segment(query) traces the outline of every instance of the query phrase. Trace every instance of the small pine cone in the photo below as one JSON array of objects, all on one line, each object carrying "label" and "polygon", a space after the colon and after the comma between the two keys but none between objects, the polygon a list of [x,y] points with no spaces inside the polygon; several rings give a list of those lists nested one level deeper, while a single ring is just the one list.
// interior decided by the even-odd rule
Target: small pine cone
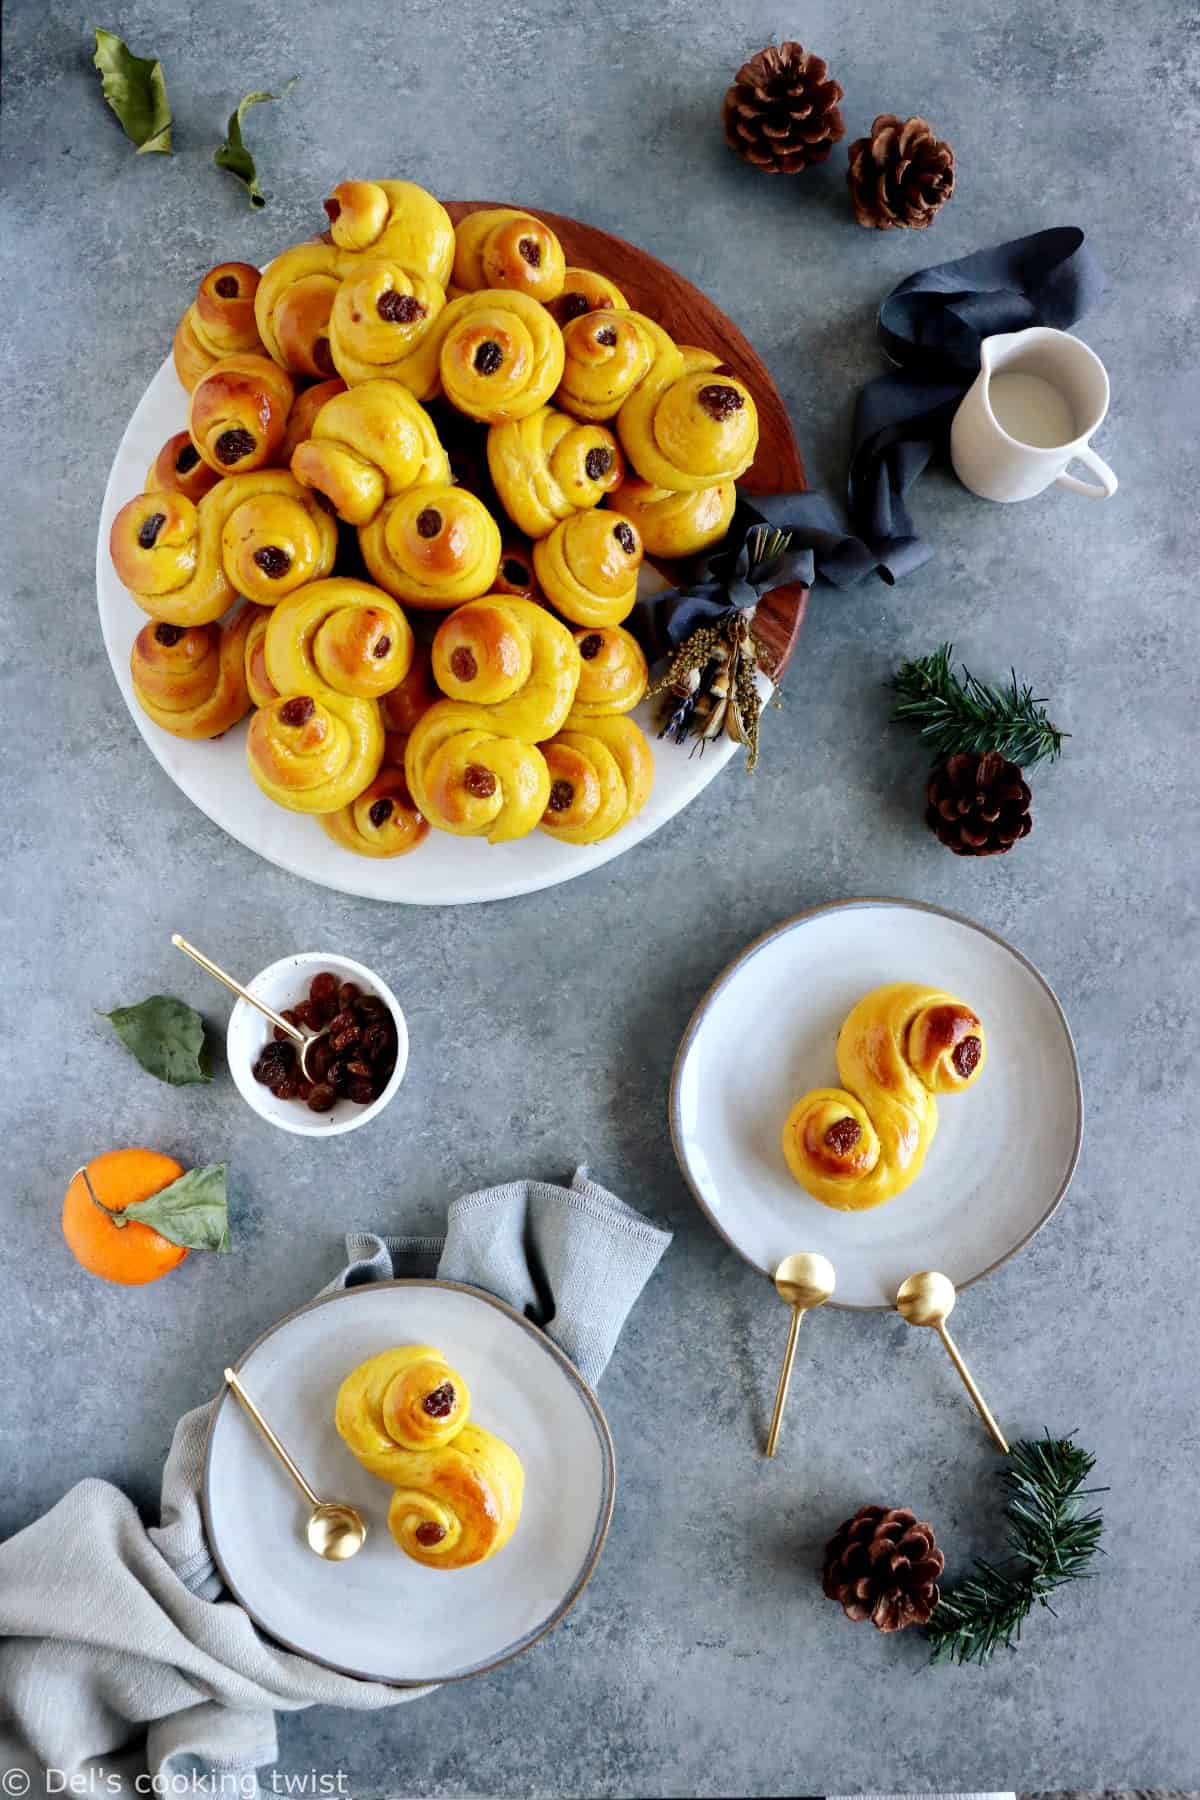
[{"label": "small pine cone", "polygon": [[880,1631],[889,1632],[927,1623],[940,1600],[938,1581],[946,1563],[928,1523],[918,1523],[912,1510],[865,1506],[840,1526],[825,1549],[822,1580],[825,1596],[838,1601],[851,1621],[870,1620]]},{"label": "small pine cone", "polygon": [[849,148],[848,183],[855,215],[860,225],[883,229],[902,227],[921,229],[928,227],[941,206],[950,199],[954,189],[955,159],[950,144],[937,138],[929,122],[917,116],[903,121],[893,115],[880,115],[874,120],[869,136],[854,141]]},{"label": "small pine cone", "polygon": [[846,129],[838,105],[844,95],[840,83],[828,77],[826,63],[793,40],[766,47],[741,67],[724,98],[722,114],[727,143],[746,161],[769,173],[794,174],[826,159]]},{"label": "small pine cone", "polygon": [[952,755],[934,769],[928,778],[926,823],[942,843],[958,855],[981,856],[1006,853],[1014,843],[1031,832],[1031,793],[1020,768],[994,750],[981,754],[966,752]]}]

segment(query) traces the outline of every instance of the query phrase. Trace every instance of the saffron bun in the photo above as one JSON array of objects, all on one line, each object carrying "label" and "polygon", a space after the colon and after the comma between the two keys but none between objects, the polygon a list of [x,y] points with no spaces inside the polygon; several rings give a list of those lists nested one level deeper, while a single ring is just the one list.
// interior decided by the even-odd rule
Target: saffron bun
[{"label": "saffron bun", "polygon": [[438,321],[440,380],[446,399],[459,411],[488,425],[527,417],[550,400],[562,377],[564,352],[562,333],[546,309],[527,293],[485,290],[467,293],[447,304]]},{"label": "saffron bun", "polygon": [[329,349],[338,374],[351,386],[383,377],[408,387],[417,399],[425,402],[437,392],[440,336],[436,323],[446,304],[444,291],[431,279],[411,272],[397,262],[373,257],[361,261],[347,273],[337,290],[329,320]]},{"label": "saffron bun", "polygon": [[556,233],[532,215],[512,208],[482,209],[467,216],[458,226],[452,279],[456,288],[465,293],[489,288],[518,291],[542,302],[551,302],[562,292],[566,268],[564,252]]},{"label": "saffron bun", "polygon": [[693,555],[723,540],[729,528],[736,505],[736,485],[732,480],[688,492],[677,492],[654,486],[629,471],[622,482],[611,494],[607,504],[635,523],[647,555],[671,560]]},{"label": "saffron bun", "polygon": [[685,358],[678,352],[675,358],[663,358],[623,403],[617,418],[617,432],[626,455],[638,475],[647,482],[670,491],[694,491],[734,481],[752,464],[758,443],[757,413],[751,392],[733,376],[701,368],[687,368]]},{"label": "saffron bun", "polygon": [[214,363],[192,390],[187,427],[200,457],[220,475],[244,473],[276,464],[286,433],[288,417],[294,400],[294,388],[289,375],[265,355],[245,353],[231,356]]},{"label": "saffron bun", "polygon": [[359,530],[359,542],[371,579],[396,598],[419,609],[444,610],[490,591],[501,557],[500,529],[484,505],[467,490],[443,483],[412,488],[386,502],[371,521]]},{"label": "saffron bun", "polygon": [[333,245],[318,242],[295,245],[278,255],[265,270],[255,296],[255,320],[263,346],[274,361],[297,376],[319,380],[331,378],[336,374],[329,342],[329,321],[344,266],[343,254]]},{"label": "saffron bun", "polygon": [[333,245],[347,261],[358,261],[365,257],[387,259],[444,289],[449,281],[455,253],[455,231],[447,211],[433,195],[416,184],[400,180],[344,181],[337,185],[324,203]]},{"label": "saffron bun", "polygon": [[173,341],[173,362],[182,386],[189,392],[214,363],[232,354],[262,352],[255,314],[255,298],[261,275],[256,267],[245,263],[227,262],[210,269],[200,281],[195,298],[179,322]]},{"label": "saffron bun", "polygon": [[619,831],[641,811],[653,787],[654,756],[641,730],[632,720],[620,714],[593,718],[563,732],[542,746],[550,779],[548,803],[540,823],[541,829],[561,841],[578,845],[597,843]]},{"label": "saffron bun", "polygon": [[185,628],[151,620],[137,634],[131,656],[131,676],[134,693],[143,711],[160,727],[178,737],[192,740],[217,738],[241,720],[252,705],[247,687],[245,645],[256,609],[245,606],[225,625],[216,622]]},{"label": "saffron bun", "polygon": [[556,733],[569,715],[580,676],[580,656],[569,630],[544,608],[527,600],[491,594],[454,610],[440,625],[432,645],[432,671],[439,688],[448,698],[485,707],[493,726],[535,743]]},{"label": "saffron bun", "polygon": [[430,827],[416,807],[409,790],[403,764],[406,739],[389,733],[386,739],[384,759],[377,775],[353,801],[337,812],[320,815],[319,821],[329,838],[354,854],[380,859],[393,858],[411,853],[428,837]]},{"label": "saffron bun", "polygon": [[591,509],[620,484],[625,466],[616,438],[601,424],[581,422],[550,405],[523,419],[494,425],[488,431],[487,450],[488,465],[495,491],[511,521],[532,540],[547,535],[559,521],[575,511]]},{"label": "saffron bun", "polygon": [[431,418],[408,389],[393,381],[381,379],[362,383],[330,398],[316,415],[307,438],[296,447],[290,469],[299,482],[323,495],[346,523],[358,526],[370,523],[387,499],[410,488],[449,480],[449,465]]},{"label": "saffron bun", "polygon": [[620,626],[575,629],[573,637],[580,663],[579,679],[571,710],[566,720],[566,729],[583,729],[592,718],[630,712],[645,695],[649,682],[647,659],[636,638]]},{"label": "saffron bun", "polygon": [[247,761],[252,776],[267,796],[288,810],[319,815],[338,811],[352,802],[374,779],[382,763],[386,738],[376,700],[345,695],[321,686],[314,693],[285,695],[253,713],[246,739]]},{"label": "saffron bun", "polygon": [[412,664],[414,641],[410,626],[396,601],[376,587],[348,577],[334,577],[308,584],[279,602],[270,615],[265,638],[265,666],[270,681],[279,694],[310,693],[322,688],[357,697],[379,699],[405,679]]},{"label": "saffron bun", "polygon": [[640,535],[629,520],[608,510],[574,513],[558,524],[548,536],[536,542],[533,551],[535,573],[548,600],[570,623],[591,628],[619,624],[628,616],[636,600],[638,573],[643,557]]},{"label": "saffron bun", "polygon": [[632,393],[658,363],[665,360],[673,367],[679,364],[679,354],[667,333],[657,323],[634,310],[609,308],[577,317],[563,328],[564,359],[560,385],[554,403],[581,420],[602,421],[614,418]]},{"label": "saffron bun", "polygon": [[986,1041],[981,1021],[971,1008],[951,994],[920,984],[902,981],[874,989],[858,1002],[844,1022],[837,1041],[836,1060],[841,1088],[816,1088],[796,1101],[783,1125],[782,1146],[789,1169],[801,1187],[822,1203],[837,1210],[856,1211],[877,1207],[905,1190],[919,1176],[938,1125],[937,1095],[963,1092],[980,1078],[986,1059]]},{"label": "saffron bun", "polygon": [[497,729],[489,709],[446,699],[438,702],[420,717],[407,743],[405,764],[410,790],[419,810],[434,828],[460,836],[485,837],[490,844],[527,836],[540,821],[549,799],[550,781],[545,759],[538,747]]}]

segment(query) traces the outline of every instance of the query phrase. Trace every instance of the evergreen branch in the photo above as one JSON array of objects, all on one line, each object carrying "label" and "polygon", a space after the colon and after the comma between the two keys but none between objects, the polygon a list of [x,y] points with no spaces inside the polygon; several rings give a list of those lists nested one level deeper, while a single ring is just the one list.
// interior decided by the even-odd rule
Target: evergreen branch
[{"label": "evergreen branch", "polygon": [[1006,686],[983,683],[963,667],[961,679],[951,668],[952,643],[946,642],[930,655],[903,663],[891,684],[897,698],[891,717],[893,721],[912,723],[937,760],[955,753],[996,751],[1023,768],[1046,758],[1057,760],[1067,734],[1053,724],[1046,715],[1044,698],[1035,698],[1031,686],[1019,683],[1014,669]]},{"label": "evergreen branch", "polygon": [[986,1664],[998,1648],[1015,1648],[1025,1621],[1037,1605],[1053,1613],[1048,1596],[1068,1582],[1088,1578],[1092,1558],[1099,1551],[1103,1520],[1098,1509],[1082,1512],[1079,1503],[1097,1490],[1084,1487],[1096,1459],[1070,1439],[1054,1440],[1047,1434],[1041,1440],[1017,1442],[999,1478],[1008,1492],[1005,1514],[1009,1527],[1010,1556],[1000,1566],[977,1558],[974,1573],[942,1596],[926,1630],[932,1647],[931,1661]]}]

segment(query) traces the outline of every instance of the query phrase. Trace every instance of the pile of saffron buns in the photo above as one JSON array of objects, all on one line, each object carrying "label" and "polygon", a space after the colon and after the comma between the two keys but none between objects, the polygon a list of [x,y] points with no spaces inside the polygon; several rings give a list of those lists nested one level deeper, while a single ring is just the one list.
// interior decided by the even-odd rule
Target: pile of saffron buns
[{"label": "pile of saffron buns", "polygon": [[643,554],[673,560],[722,539],[759,436],[753,396],[713,353],[676,343],[599,271],[568,267],[557,235],[533,215],[508,208],[475,210],[455,226],[439,201],[413,183],[348,181],[332,192],[324,235],[286,250],[265,269],[229,262],[207,272],[174,337],[174,364],[189,398],[188,427],[162,446],[141,493],[116,514],[109,543],[116,574],[149,618],[131,649],[132,687],[155,724],[183,739],[216,738],[251,714],[245,745],[250,776],[279,806],[315,816],[338,845],[374,858],[404,855],[433,829],[499,843],[540,830],[569,844],[593,844],[622,829],[644,806],[653,782],[653,753],[631,714],[649,685],[645,654],[624,623],[634,606]]}]

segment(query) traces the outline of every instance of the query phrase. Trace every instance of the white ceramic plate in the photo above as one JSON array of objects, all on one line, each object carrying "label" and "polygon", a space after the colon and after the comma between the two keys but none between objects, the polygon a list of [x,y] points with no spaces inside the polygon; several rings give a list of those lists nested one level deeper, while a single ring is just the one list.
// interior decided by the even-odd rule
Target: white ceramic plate
[{"label": "white ceramic plate", "polygon": [[[362,858],[334,843],[315,820],[278,807],[258,789],[245,766],[244,724],[213,742],[189,742],[166,733],[145,715],[133,696],[129,665],[132,643],[147,617],[128,594],[112,567],[108,546],[112,521],[119,508],[144,488],[147,470],[167,438],[187,425],[187,396],[168,357],[157,372],[135,410],[118,449],[105,492],[97,545],[97,588],[102,632],[117,682],[138,730],[170,778],[211,820],[244,845],[281,868],[338,891],[381,900],[429,905],[456,904],[506,898],[552,886],[593,870],[641,842],[678,813],[721,771],[736,749],[724,736],[699,756],[671,744],[655,742],[651,708],[643,704],[633,715],[652,741],[656,764],[654,790],[638,818],[611,839],[593,846],[567,846],[538,831],[519,841],[496,845],[434,832],[410,855],[393,859]],[[655,570],[643,569],[641,591],[650,593],[667,585]]]},{"label": "white ceramic plate", "polygon": [[[530,1646],[563,1617],[589,1579],[606,1535],[616,1487],[612,1441],[595,1397],[571,1364],[542,1333],[501,1302],[474,1289],[433,1280],[373,1283],[316,1300],[271,1328],[237,1364],[238,1374],[320,1495],[349,1500],[368,1522],[368,1540],[356,1557],[345,1563],[325,1563],[309,1550],[302,1535],[308,1508],[231,1394],[224,1393],[210,1428],[202,1502],[210,1545],[226,1585],[259,1626],[284,1646],[349,1675],[406,1686],[460,1679],[496,1666]],[[390,1486],[365,1471],[340,1441],[332,1418],[342,1379],[361,1361],[390,1346],[431,1343],[461,1371],[472,1393],[472,1418],[510,1443],[523,1462],[526,1480],[522,1517],[510,1542],[487,1563],[460,1571],[431,1571],[403,1555],[386,1530]]]},{"label": "white ceramic plate", "polygon": [[[861,1309],[890,1307],[901,1281],[919,1270],[940,1269],[961,1289],[988,1273],[1023,1246],[1049,1218],[1067,1190],[1079,1153],[1083,1120],[1082,1092],[1073,1041],[1060,1005],[1045,979],[1020,953],[978,923],[937,908],[895,900],[863,899],[817,908],[766,933],[721,975],[692,1017],[677,1058],[671,1090],[671,1127],[677,1158],[698,1202],[733,1249],[767,1275],[792,1251],[821,1252],[837,1269],[836,1305]],[[809,1088],[837,1084],[834,1050],[839,1027],[854,1004],[873,987],[898,980],[921,981],[953,993],[977,1011],[986,1029],[988,1051],[985,1072],[971,1092],[939,1101],[939,1126],[919,1180],[892,1201],[861,1214],[833,1211],[806,1194],[789,1174],[780,1143],[789,1107]]]}]

